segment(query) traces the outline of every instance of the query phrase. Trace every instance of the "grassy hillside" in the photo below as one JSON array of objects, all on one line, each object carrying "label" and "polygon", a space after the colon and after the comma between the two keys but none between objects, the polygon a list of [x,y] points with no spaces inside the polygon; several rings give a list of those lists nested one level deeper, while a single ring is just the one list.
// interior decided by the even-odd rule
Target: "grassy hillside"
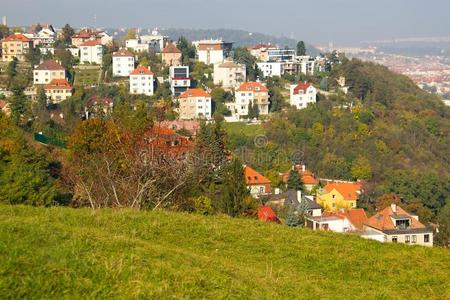
[{"label": "grassy hillside", "polygon": [[327,233],[317,233],[249,220],[235,220],[224,217],[210,217],[162,212],[149,213],[126,210],[110,210],[92,211],[87,209],[43,208],[0,206],[0,298],[91,298],[95,297],[134,298],[140,297],[151,298],[308,298],[422,299],[426,298],[449,299],[450,252],[446,250],[381,244],[354,237]]}]

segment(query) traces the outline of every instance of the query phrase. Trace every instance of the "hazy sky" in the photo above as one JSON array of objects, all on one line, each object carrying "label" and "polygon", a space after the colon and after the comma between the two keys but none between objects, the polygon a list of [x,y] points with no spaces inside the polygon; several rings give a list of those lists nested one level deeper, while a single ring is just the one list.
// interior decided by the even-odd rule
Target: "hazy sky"
[{"label": "hazy sky", "polygon": [[324,43],[332,41],[338,44],[371,40],[411,37],[450,36],[450,0],[322,0],[316,1],[306,0],[157,0],[0,0],[0,15],[7,15],[10,25],[27,25],[34,22],[49,23],[59,26],[68,23],[74,26],[94,26],[94,15],[97,15],[97,26],[112,27],[129,27],[200,28],[204,29],[229,28],[287,36],[313,43]]}]

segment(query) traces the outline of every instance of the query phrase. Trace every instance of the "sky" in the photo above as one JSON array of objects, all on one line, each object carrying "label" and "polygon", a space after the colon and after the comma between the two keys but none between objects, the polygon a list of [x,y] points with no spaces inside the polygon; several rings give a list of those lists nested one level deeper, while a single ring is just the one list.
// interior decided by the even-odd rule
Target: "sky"
[{"label": "sky", "polygon": [[74,27],[89,26],[123,28],[133,27],[150,28],[156,27],[165,28],[185,28],[208,29],[222,28],[237,29],[289,37],[315,44],[325,44],[332,42],[338,45],[348,45],[366,41],[400,38],[450,36],[450,0],[321,0],[317,1],[307,0],[142,0],[0,0],[0,16],[7,15],[9,25],[28,25],[32,23],[50,23],[58,27],[68,23]]}]

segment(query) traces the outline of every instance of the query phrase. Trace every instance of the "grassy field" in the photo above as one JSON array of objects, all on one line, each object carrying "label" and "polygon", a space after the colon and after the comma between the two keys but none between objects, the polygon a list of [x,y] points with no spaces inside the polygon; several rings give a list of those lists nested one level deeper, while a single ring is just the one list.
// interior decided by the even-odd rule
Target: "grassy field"
[{"label": "grassy field", "polygon": [[163,212],[138,212],[130,210],[98,210],[59,208],[43,208],[0,206],[0,299],[17,298],[152,298],[156,299],[191,298],[312,299],[450,299],[450,251],[393,244],[389,245],[361,239],[357,237],[322,232],[318,233],[250,220],[237,220],[224,217],[209,217]]},{"label": "grassy field", "polygon": [[94,85],[98,84],[99,77],[99,73],[102,69],[98,66],[86,66],[84,67],[79,67],[75,69],[75,79],[74,84],[75,86],[84,85]]}]

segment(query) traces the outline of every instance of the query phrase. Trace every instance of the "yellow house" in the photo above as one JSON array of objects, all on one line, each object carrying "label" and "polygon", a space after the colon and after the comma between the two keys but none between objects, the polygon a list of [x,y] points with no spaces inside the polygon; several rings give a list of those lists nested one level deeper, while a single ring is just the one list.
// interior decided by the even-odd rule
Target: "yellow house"
[{"label": "yellow house", "polygon": [[328,183],[322,190],[318,191],[316,201],[319,205],[323,206],[325,210],[332,211],[336,211],[342,208],[347,209],[356,208],[356,203],[361,191],[362,186],[361,183]]}]

